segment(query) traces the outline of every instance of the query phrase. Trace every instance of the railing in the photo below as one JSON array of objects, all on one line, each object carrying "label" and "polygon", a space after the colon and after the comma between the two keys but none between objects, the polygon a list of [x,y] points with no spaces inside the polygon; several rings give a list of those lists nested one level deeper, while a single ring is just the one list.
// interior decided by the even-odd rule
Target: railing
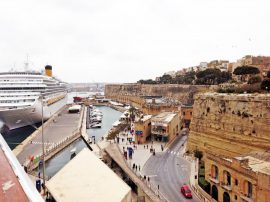
[{"label": "railing", "polygon": [[239,196],[244,200],[248,202],[253,202],[253,199],[250,197],[246,195],[242,194]]},{"label": "railing", "polygon": [[209,180],[217,184],[219,183],[219,180],[217,178],[209,177]]},{"label": "railing", "polygon": [[232,189],[232,188],[230,184],[227,184],[223,182],[221,182],[222,189],[223,188],[227,190],[227,191],[231,191]]}]

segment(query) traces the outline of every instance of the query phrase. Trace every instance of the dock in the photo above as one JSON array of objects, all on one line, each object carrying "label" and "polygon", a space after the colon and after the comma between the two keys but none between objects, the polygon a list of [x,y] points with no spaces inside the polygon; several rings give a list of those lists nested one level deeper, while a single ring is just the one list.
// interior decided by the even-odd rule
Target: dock
[{"label": "dock", "polygon": [[[43,124],[44,131],[43,132],[44,136],[45,152],[45,161],[49,159],[59,152],[67,146],[76,140],[81,137],[84,128],[83,123],[85,111],[85,107],[82,107],[80,113],[68,113],[68,106],[66,106],[63,108]],[[13,151],[21,164],[27,167],[30,171],[37,167],[39,162],[42,158],[42,125],[28,138],[19,146],[14,149]]]}]

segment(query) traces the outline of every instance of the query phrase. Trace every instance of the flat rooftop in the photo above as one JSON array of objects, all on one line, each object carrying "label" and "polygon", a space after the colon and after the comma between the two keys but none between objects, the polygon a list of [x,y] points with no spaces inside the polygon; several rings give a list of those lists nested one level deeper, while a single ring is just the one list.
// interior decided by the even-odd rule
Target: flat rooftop
[{"label": "flat rooftop", "polygon": [[136,117],[135,123],[136,122],[140,121],[144,122],[152,118],[152,115],[145,115],[141,118]]},{"label": "flat rooftop", "polygon": [[177,114],[172,112],[163,112],[157,115],[152,118],[152,123],[156,122],[169,123],[170,123]]},{"label": "flat rooftop", "polygon": [[105,164],[92,152],[89,149],[85,148],[56,174],[46,185],[49,191],[57,202],[71,202],[69,201],[77,202],[75,201],[84,202],[109,202],[131,201],[131,188],[119,177]]},{"label": "flat rooftop", "polygon": [[248,167],[251,168],[252,171],[257,172],[263,173],[269,175],[270,175],[270,162],[265,160],[261,159],[251,156],[246,156],[244,157],[236,157],[237,160],[243,160],[247,159],[248,161]]}]

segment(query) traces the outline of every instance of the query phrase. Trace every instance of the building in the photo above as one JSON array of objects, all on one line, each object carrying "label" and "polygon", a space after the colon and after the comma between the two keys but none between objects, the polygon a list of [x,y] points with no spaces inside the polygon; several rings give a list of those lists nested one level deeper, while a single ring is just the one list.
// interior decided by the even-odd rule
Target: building
[{"label": "building", "polygon": [[113,202],[131,202],[131,188],[104,163],[92,152],[89,149],[85,148],[67,164],[54,176],[50,179],[48,183],[46,184],[49,191],[53,197],[57,202],[67,202],[74,201],[87,202],[91,201],[106,202],[108,201]]},{"label": "building", "polygon": [[150,138],[151,132],[151,115],[144,115],[143,117],[139,118],[136,119],[134,123],[135,133],[135,142],[136,144],[141,143],[145,143],[148,138]]},{"label": "building", "polygon": [[181,128],[189,128],[190,122],[191,122],[193,107],[191,106],[183,106],[185,105],[181,106],[182,119],[181,122],[182,123]]},{"label": "building", "polygon": [[156,140],[165,142],[173,140],[173,138],[179,135],[180,129],[180,117],[179,113],[175,112],[163,112],[153,117],[151,121],[151,130],[152,138],[154,138]]},{"label": "building", "polygon": [[264,154],[255,153],[246,156],[242,156],[233,158],[226,158],[218,156],[211,154],[207,154],[205,160],[205,174],[206,180],[210,183],[211,187],[210,193],[213,198],[218,201],[229,202],[229,201],[242,202],[265,202],[269,201],[270,197],[270,168],[269,155],[265,158]]}]

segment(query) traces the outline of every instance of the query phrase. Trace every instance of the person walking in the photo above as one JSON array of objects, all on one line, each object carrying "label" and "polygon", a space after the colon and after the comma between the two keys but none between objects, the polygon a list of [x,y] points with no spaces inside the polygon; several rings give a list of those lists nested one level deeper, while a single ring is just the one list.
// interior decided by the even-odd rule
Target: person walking
[{"label": "person walking", "polygon": [[138,168],[139,168],[139,172],[140,170],[140,164]]}]

